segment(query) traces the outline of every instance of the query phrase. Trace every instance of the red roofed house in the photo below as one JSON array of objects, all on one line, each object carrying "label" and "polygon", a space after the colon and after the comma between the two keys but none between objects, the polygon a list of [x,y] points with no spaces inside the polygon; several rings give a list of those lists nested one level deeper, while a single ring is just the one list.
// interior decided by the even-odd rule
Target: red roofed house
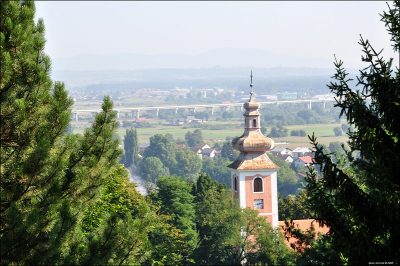
[{"label": "red roofed house", "polygon": [[287,230],[289,226],[293,229],[298,229],[304,232],[313,229],[315,233],[315,238],[317,238],[319,234],[326,234],[329,232],[329,228],[326,226],[322,226],[314,219],[304,219],[302,220],[292,220],[287,222],[285,221],[279,221],[279,229],[283,232],[285,239],[286,244],[293,249],[298,252],[303,252],[308,246],[300,241],[295,235],[291,233],[291,230]]},{"label": "red roofed house", "polygon": [[310,156],[303,156],[296,158],[296,160],[294,161],[294,165],[296,169],[298,169],[304,167],[305,167],[312,164],[313,162],[313,158]]}]

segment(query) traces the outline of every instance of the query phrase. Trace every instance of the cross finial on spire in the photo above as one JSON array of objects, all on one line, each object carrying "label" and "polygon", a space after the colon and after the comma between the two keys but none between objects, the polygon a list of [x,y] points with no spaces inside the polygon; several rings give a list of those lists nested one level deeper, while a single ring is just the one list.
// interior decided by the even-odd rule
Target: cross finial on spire
[{"label": "cross finial on spire", "polygon": [[250,84],[250,90],[251,88],[250,96],[250,100],[254,99],[253,98],[254,93],[253,86],[253,78],[252,69],[251,72],[250,79],[251,77]]}]

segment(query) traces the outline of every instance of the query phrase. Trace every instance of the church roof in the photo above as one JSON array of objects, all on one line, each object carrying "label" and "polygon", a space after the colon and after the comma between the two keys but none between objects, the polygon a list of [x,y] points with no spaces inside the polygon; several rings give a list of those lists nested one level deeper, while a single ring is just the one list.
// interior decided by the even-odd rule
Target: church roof
[{"label": "church roof", "polygon": [[242,170],[258,170],[279,169],[279,167],[273,162],[272,161],[265,152],[249,153],[241,152],[239,156],[234,162],[227,166],[233,169]]}]

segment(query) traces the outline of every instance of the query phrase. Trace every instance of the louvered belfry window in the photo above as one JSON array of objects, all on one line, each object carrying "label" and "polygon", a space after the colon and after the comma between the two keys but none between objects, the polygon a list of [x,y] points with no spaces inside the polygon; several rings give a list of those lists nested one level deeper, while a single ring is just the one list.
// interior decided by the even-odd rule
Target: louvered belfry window
[{"label": "louvered belfry window", "polygon": [[235,176],[234,179],[234,191],[237,191],[238,183],[237,185],[238,181],[237,176]]}]

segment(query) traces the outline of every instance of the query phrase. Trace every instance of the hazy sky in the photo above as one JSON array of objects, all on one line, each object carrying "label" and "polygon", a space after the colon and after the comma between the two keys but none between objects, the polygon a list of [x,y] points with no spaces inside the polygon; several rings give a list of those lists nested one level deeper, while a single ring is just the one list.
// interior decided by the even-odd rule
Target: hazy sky
[{"label": "hazy sky", "polygon": [[216,49],[246,48],[262,50],[288,55],[299,55],[325,59],[331,62],[335,53],[346,62],[348,67],[359,67],[361,54],[358,42],[360,34],[369,39],[375,48],[385,48],[385,55],[394,56],[385,27],[378,14],[387,9],[385,2],[343,2],[201,2],[131,2],[127,1],[115,2],[86,2],[70,1],[64,2],[48,1],[36,2],[37,16],[43,18],[46,26],[46,35],[47,41],[46,50],[53,59],[89,54],[102,55],[133,53],[153,55],[162,54],[186,54],[193,55]]}]

